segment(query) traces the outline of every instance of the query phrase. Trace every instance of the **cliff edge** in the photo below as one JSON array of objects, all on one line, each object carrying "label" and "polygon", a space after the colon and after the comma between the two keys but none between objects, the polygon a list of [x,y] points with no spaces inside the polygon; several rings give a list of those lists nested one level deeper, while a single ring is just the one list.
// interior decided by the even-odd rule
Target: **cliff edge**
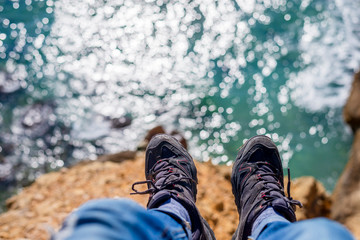
[{"label": "cliff edge", "polygon": [[[144,151],[134,152],[124,152],[116,154],[103,156],[95,161],[81,163],[68,169],[64,168],[57,172],[46,174],[40,177],[31,185],[18,194],[7,200],[8,211],[0,215],[0,239],[47,239],[52,231],[56,231],[69,213],[86,201],[93,199],[109,197],[123,197],[130,198],[145,206],[147,201],[147,196],[141,195],[130,195],[132,182],[144,179]],[[329,196],[322,184],[311,177],[302,177],[292,182],[292,197],[301,201],[305,207],[296,211],[298,220],[322,216],[331,218],[342,223],[352,231],[356,237],[360,240],[360,229],[358,225],[360,221],[360,119],[360,72],[355,77],[350,96],[344,109],[344,118],[354,131],[354,141],[349,161],[335,188],[333,195]],[[203,217],[207,220],[214,231],[218,240],[230,239],[238,224],[238,215],[231,189],[230,177],[231,173],[231,166],[216,166],[209,163],[202,163],[196,162],[199,180],[197,205]],[[150,135],[163,131],[158,127],[146,137],[147,141]]]},{"label": "cliff edge", "polygon": [[[144,179],[144,152],[137,152],[133,154],[126,152],[101,157],[97,161],[81,163],[69,169],[63,169],[58,172],[46,174],[40,177],[30,186],[26,188],[20,193],[7,201],[8,211],[0,215],[0,239],[47,239],[52,230],[57,230],[66,216],[73,210],[88,200],[107,197],[125,197],[130,198],[145,206],[147,201],[147,196],[141,195],[130,195],[132,182]],[[216,166],[209,163],[202,163],[196,162],[199,180],[197,205],[201,213],[213,229],[218,239],[230,239],[238,224],[238,215],[232,194],[230,181],[231,167],[227,166]],[[320,216],[328,216],[330,212],[330,198],[321,184],[311,177],[302,177],[292,182],[292,196],[302,201],[304,205],[304,209],[297,209],[298,220]]]},{"label": "cliff edge", "polygon": [[355,75],[350,95],[344,108],[343,115],[345,120],[352,128],[354,135],[354,139],[349,160],[342,175],[338,181],[333,193],[333,203],[331,211],[331,218],[344,224],[360,239],[360,230],[359,226],[360,222],[360,72]]}]

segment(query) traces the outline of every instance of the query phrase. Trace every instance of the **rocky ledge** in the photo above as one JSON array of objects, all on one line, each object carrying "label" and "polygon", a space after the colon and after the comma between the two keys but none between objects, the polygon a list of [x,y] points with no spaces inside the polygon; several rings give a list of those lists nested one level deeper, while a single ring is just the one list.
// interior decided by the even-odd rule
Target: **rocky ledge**
[{"label": "rocky ledge", "polygon": [[343,114],[345,120],[352,128],[354,135],[354,140],[350,155],[350,158],[337,184],[333,193],[333,203],[331,211],[331,218],[345,224],[355,235],[360,240],[360,230],[359,226],[360,222],[360,71],[355,75],[352,87],[351,92],[344,109]]},{"label": "rocky ledge", "polygon": [[[69,169],[63,169],[58,172],[46,174],[38,178],[35,183],[25,189],[19,194],[11,198],[7,202],[8,211],[0,215],[0,239],[47,239],[52,230],[57,230],[66,216],[73,210],[83,203],[91,199],[110,197],[124,197],[133,199],[145,207],[147,200],[147,196],[139,195],[130,195],[132,182],[144,179],[144,152],[137,152],[133,154],[127,152],[100,157],[99,161],[81,163]],[[197,204],[202,214],[212,227],[218,239],[230,239],[237,226],[238,216],[231,189],[230,176],[232,167],[226,166],[216,166],[209,163],[197,163],[199,183],[198,188],[198,200]],[[330,212],[331,201],[323,186],[312,177],[302,177],[292,182],[292,196],[302,201],[304,205],[304,209],[297,209],[298,220],[320,216],[329,216]]]}]

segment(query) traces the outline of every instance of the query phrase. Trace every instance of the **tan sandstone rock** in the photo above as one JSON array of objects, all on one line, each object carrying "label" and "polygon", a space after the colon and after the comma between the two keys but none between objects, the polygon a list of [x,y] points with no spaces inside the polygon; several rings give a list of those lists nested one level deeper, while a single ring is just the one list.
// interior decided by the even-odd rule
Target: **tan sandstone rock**
[{"label": "tan sandstone rock", "polygon": [[355,134],[356,130],[360,128],[360,72],[358,72],[354,77],[351,90],[350,95],[344,108],[343,115],[344,119],[351,127]]},{"label": "tan sandstone rock", "polygon": [[[113,159],[118,155],[122,160],[123,154],[118,154],[101,157],[101,161],[93,161],[79,164],[69,169],[63,169],[58,172],[46,174],[40,177],[31,185],[18,194],[7,201],[8,211],[0,215],[0,239],[48,239],[50,232],[59,228],[63,220],[69,213],[88,200],[107,197],[125,197],[130,198],[145,206],[147,201],[147,195],[130,195],[132,182],[144,179],[144,152],[137,152],[135,159],[120,161]],[[231,167],[227,166],[215,166],[210,163],[202,163],[196,162],[199,180],[197,205],[203,217],[207,220],[214,231],[218,240],[230,239],[238,224],[238,215],[232,194],[230,181]],[[298,219],[304,219],[310,217],[323,216],[328,213],[323,209],[327,209],[328,197],[322,185],[313,178],[300,178],[293,182],[292,197],[301,199],[304,203],[304,209],[297,211]]]},{"label": "tan sandstone rock", "polygon": [[359,229],[360,221],[360,72],[355,75],[350,95],[344,108],[343,114],[345,120],[351,127],[354,133],[354,139],[349,160],[337,184],[333,193],[333,203],[331,211],[331,218],[342,223],[352,231],[359,240],[360,238],[360,227]]},{"label": "tan sandstone rock", "polygon": [[344,171],[341,176],[337,184],[333,193],[333,203],[331,211],[331,218],[342,223],[346,226],[360,239],[360,230],[359,226],[360,222],[360,130],[357,130],[355,135],[350,157],[349,161],[346,166]]},{"label": "tan sandstone rock", "polygon": [[296,179],[292,182],[291,193],[291,198],[298,200],[303,204],[303,208],[297,208],[296,215],[298,220],[302,220],[321,216],[324,217],[329,217],[331,205],[331,201],[330,196],[326,191],[323,185],[313,177],[307,176],[308,177],[303,177]]}]

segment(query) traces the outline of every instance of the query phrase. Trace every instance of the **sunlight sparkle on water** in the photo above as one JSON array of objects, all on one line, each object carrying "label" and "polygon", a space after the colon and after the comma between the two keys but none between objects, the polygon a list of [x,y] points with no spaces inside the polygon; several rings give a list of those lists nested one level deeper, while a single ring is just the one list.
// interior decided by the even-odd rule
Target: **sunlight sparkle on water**
[{"label": "sunlight sparkle on water", "polygon": [[[241,143],[255,134],[267,134],[277,143],[286,165],[307,147],[333,145],[340,136],[348,136],[337,116],[339,107],[344,103],[351,80],[350,73],[360,62],[356,49],[359,44],[356,28],[359,18],[350,12],[356,4],[333,0],[326,4],[314,1],[262,1],[226,0],[214,2],[210,0],[188,1],[131,1],[59,0],[35,1],[13,1],[9,6],[0,6],[0,24],[4,31],[0,33],[0,90],[7,94],[23,92],[19,100],[10,100],[0,106],[3,135],[0,142],[10,142],[14,151],[8,150],[7,161],[22,160],[34,169],[49,165],[53,169],[67,164],[67,159],[78,160],[85,158],[94,159],[101,154],[135,148],[148,129],[160,124],[182,131],[189,140],[191,153],[197,158],[217,163],[231,161]],[[27,22],[17,21],[9,16],[22,11],[29,14]],[[126,118],[129,124],[120,128],[114,128],[112,121]],[[353,23],[344,25],[342,20]]]}]

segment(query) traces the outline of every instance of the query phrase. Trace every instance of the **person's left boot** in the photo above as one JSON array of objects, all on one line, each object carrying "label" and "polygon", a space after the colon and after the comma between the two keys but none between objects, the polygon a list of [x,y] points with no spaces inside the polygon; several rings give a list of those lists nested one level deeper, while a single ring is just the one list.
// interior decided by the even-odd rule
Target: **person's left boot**
[{"label": "person's left boot", "polygon": [[[160,134],[153,137],[149,143],[146,150],[145,171],[146,181],[134,183],[132,188],[136,194],[150,194],[147,206],[150,209],[160,207],[163,203],[172,198],[179,202],[188,212],[191,222],[192,239],[215,239],[214,233],[210,228],[208,224],[201,216],[195,205],[197,190],[197,172],[192,158],[180,143],[173,137],[164,134]],[[146,191],[140,192],[135,189],[135,185],[147,183],[148,188]]]},{"label": "person's left boot", "polygon": [[295,209],[296,205],[303,206],[300,202],[290,197],[290,176],[288,183],[288,197],[285,197],[283,178],[283,169],[278,149],[271,139],[265,136],[259,135],[250,139],[242,146],[234,163],[231,177],[232,189],[239,215],[239,225],[232,239],[235,240],[246,240],[251,233],[252,227],[257,217],[269,207],[273,208],[275,211],[289,221],[294,223],[296,220]]}]

